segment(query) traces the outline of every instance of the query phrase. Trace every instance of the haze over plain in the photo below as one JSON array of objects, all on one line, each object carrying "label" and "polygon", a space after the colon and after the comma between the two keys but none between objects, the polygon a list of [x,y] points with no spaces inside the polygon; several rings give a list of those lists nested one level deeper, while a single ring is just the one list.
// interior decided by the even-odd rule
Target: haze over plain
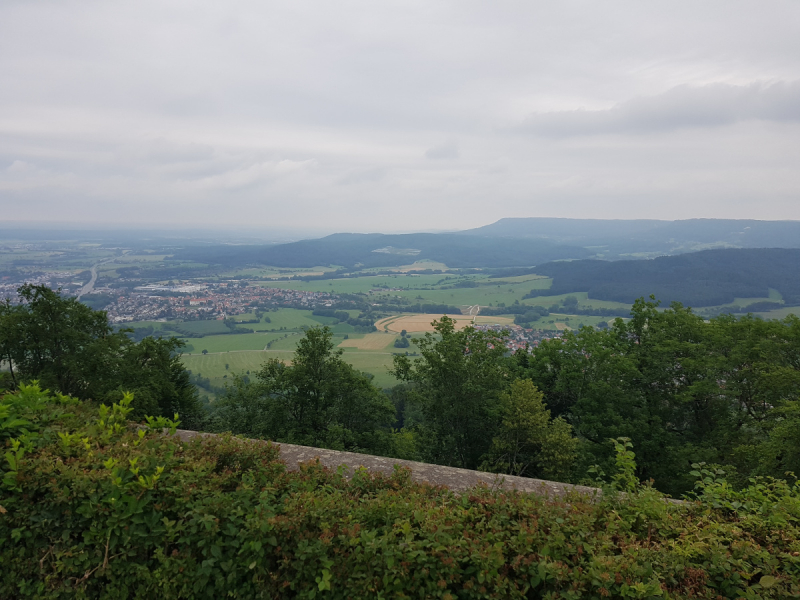
[{"label": "haze over plain", "polygon": [[794,2],[608,3],[346,2],[342,3],[82,2],[8,2],[0,4],[0,104],[0,206],[5,220],[141,226],[283,227],[309,231],[411,231],[478,227],[503,216],[678,219],[700,217],[800,219],[800,5]]}]

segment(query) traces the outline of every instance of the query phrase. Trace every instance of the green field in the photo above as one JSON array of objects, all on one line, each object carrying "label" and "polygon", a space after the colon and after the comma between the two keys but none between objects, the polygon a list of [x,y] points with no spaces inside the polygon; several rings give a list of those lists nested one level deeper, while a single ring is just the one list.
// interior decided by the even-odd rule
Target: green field
[{"label": "green field", "polygon": [[[211,380],[212,385],[220,387],[231,381],[234,373],[244,374],[256,371],[267,358],[291,359],[297,344],[307,328],[330,323],[336,319],[311,315],[311,311],[286,308],[264,314],[270,318],[270,323],[240,325],[245,328],[270,329],[275,331],[238,334],[210,335],[200,338],[183,338],[191,347],[184,351],[182,359],[187,368]],[[344,349],[344,359],[360,371],[368,372],[375,377],[374,382],[381,387],[390,387],[398,382],[387,373],[391,365],[394,336],[387,336],[386,348],[374,350],[349,347]],[[354,333],[352,326],[342,323],[331,327],[334,334],[333,342],[337,347],[344,339],[357,340],[364,338],[365,334]],[[228,331],[221,321],[196,321],[177,323],[183,329],[189,329],[190,324],[197,333],[209,332],[219,326]],[[236,315],[235,320],[247,320],[253,318],[254,314]],[[158,331],[163,324],[158,322],[140,324],[153,325]],[[353,316],[359,311],[347,311]],[[209,351],[206,355],[201,354],[203,350]]]},{"label": "green field", "polygon": [[570,329],[577,329],[583,326],[591,326],[595,327],[601,322],[612,323],[615,317],[597,316],[573,315],[561,313],[551,313],[550,315],[533,324],[536,327],[540,327],[545,328],[546,324],[550,328],[551,324],[562,323]]},{"label": "green field", "polygon": [[214,334],[222,334],[227,333],[231,330],[220,320],[201,320],[197,321],[191,321],[175,322],[175,325],[181,329],[192,333],[205,335]]},{"label": "green field", "polygon": [[[181,328],[207,335],[204,338],[184,338],[190,346],[184,354],[183,361],[190,370],[210,378],[212,385],[222,387],[231,381],[234,373],[255,372],[268,357],[289,361],[306,328],[331,323],[333,318],[314,316],[311,311],[285,308],[264,314],[270,318],[271,323],[244,324],[240,327],[262,330],[256,333],[214,335],[212,333],[229,331],[221,321],[200,321],[177,323]],[[527,277],[514,281],[469,288],[457,288],[450,290],[413,290],[414,294],[424,294],[424,300],[412,298],[416,301],[449,303],[448,297],[442,294],[457,293],[462,303],[497,303],[499,298],[512,301],[522,297],[535,285],[549,285],[549,280]],[[392,346],[395,336],[388,336],[384,345],[374,337],[365,347],[344,347],[343,358],[359,370],[372,374],[376,385],[383,387],[394,386],[397,382],[388,372],[391,366],[393,353],[400,351]],[[552,330],[565,328],[576,329],[583,325],[595,326],[602,321],[610,321],[610,318],[582,316],[555,313],[535,323],[535,327]],[[343,323],[331,326],[337,348],[347,334],[350,341],[363,339],[366,335],[354,333],[352,326]],[[566,295],[541,297],[525,300],[525,304],[551,305],[560,302]],[[251,313],[232,317],[237,321],[253,319],[255,315]],[[580,305],[587,304],[586,293],[577,293]],[[619,304],[588,301],[588,304],[598,307]],[[158,330],[164,324],[157,322],[140,324],[151,325]],[[406,292],[390,292],[397,296]],[[483,278],[478,281],[482,283],[490,280]],[[353,316],[359,311],[349,311]],[[437,283],[443,278],[436,276]]]},{"label": "green field", "polygon": [[[210,378],[212,385],[222,387],[231,380],[234,373],[245,374],[249,371],[254,374],[268,358],[274,358],[290,361],[294,354],[291,349],[265,351],[261,350],[235,350],[204,355],[195,353],[182,356],[183,363],[194,373],[199,373],[204,377]],[[397,380],[387,373],[392,364],[392,353],[388,350],[381,352],[355,351],[346,348],[342,357],[356,369],[372,374],[374,383],[380,387],[390,387],[397,384]],[[293,341],[296,345],[299,335]]]},{"label": "green field", "polygon": [[[510,304],[524,296],[533,289],[547,289],[551,284],[551,280],[530,275],[499,280],[492,280],[485,276],[476,276],[462,277],[444,274],[428,275],[412,275],[396,274],[304,282],[300,281],[287,281],[261,282],[260,285],[284,289],[351,294],[356,293],[370,293],[373,298],[389,301],[398,297],[407,299],[412,302],[444,304],[462,306],[503,302]],[[457,283],[468,280],[478,282],[478,287],[452,287]],[[384,290],[380,288],[401,288],[398,290]]]},{"label": "green field", "polygon": [[[281,327],[287,330],[294,329],[300,329],[304,327],[312,327],[320,325],[319,317],[312,316],[312,311],[308,310],[299,310],[287,308],[283,308],[275,312],[269,312],[264,315],[270,318],[271,323],[263,323],[257,326],[253,325],[249,326],[258,329],[270,329],[279,330]],[[245,317],[241,317],[237,316],[236,319]]]},{"label": "green field", "polygon": [[551,280],[547,279],[519,283],[503,284],[492,283],[472,288],[462,288],[398,291],[390,294],[403,297],[415,302],[445,304],[457,306],[485,305],[503,303],[509,305],[518,300],[522,301],[523,297],[533,289],[546,289],[551,284]]},{"label": "green field", "polygon": [[800,316],[800,306],[795,306],[791,307],[784,307],[770,311],[755,313],[757,315],[765,319],[782,319],[791,315]]},{"label": "green field", "polygon": [[264,350],[268,343],[283,337],[284,334],[272,333],[257,333],[253,334],[240,334],[209,336],[200,339],[196,338],[180,338],[194,347],[190,354],[201,354],[204,349],[211,353],[225,352],[241,350]]},{"label": "green field", "polygon": [[221,269],[214,278],[207,278],[210,280],[222,280],[240,277],[250,278],[279,279],[283,279],[295,275],[320,275],[329,272],[334,271],[339,267],[328,265],[330,266],[319,266],[307,268],[283,268],[267,266],[226,269]]},{"label": "green field", "polygon": [[[389,267],[389,269],[399,272],[431,270],[449,271],[449,268],[446,264],[429,259],[423,259],[410,264],[394,267]],[[374,272],[387,270],[387,267],[372,267],[363,269],[366,272]]]},{"label": "green field", "polygon": [[402,287],[419,288],[435,285],[447,275],[399,275],[379,275],[363,277],[342,278],[330,280],[301,281],[287,280],[260,282],[263,286],[268,287],[306,291],[346,293],[367,293],[371,289],[381,287]]}]

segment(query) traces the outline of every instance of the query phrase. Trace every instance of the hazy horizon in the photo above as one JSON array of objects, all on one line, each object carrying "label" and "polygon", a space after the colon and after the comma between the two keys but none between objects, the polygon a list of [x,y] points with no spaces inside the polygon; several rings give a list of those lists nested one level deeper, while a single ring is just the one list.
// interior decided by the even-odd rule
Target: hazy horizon
[{"label": "hazy horizon", "polygon": [[741,2],[599,3],[445,2],[314,4],[302,1],[282,4],[149,1],[124,5],[98,2],[9,0],[0,5],[0,78],[13,84],[0,87],[0,228],[30,226],[73,228],[263,230],[302,235],[342,232],[452,231],[477,227],[508,217],[652,219],[728,218],[772,220],[800,220],[800,4],[784,1],[763,5]]}]

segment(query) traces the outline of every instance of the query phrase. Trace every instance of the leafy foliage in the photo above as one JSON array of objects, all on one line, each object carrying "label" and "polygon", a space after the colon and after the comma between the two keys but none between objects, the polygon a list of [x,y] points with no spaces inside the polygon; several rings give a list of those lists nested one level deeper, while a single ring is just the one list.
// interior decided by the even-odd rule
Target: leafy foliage
[{"label": "leafy foliage", "polygon": [[568,420],[583,443],[583,465],[597,463],[609,469],[613,458],[606,440],[621,437],[630,438],[638,451],[637,477],[643,482],[653,478],[660,489],[677,496],[691,488],[692,482],[685,472],[693,461],[734,465],[745,478],[752,474],[779,476],[800,466],[793,448],[800,438],[800,414],[796,408],[800,390],[800,320],[793,317],[780,321],[764,321],[749,317],[722,316],[706,321],[678,303],[662,311],[656,302],[640,300],[635,303],[628,323],[618,319],[608,330],[583,329],[565,334],[562,339],[543,342],[530,354],[516,354],[516,376],[530,378],[543,393],[552,414]]},{"label": "leafy foliage", "polygon": [[[0,500],[0,598],[311,598],[420,597],[443,598],[789,598],[800,594],[798,486],[769,480],[735,492],[717,476],[699,472],[698,499],[686,504],[667,503],[651,488],[634,487],[625,494],[605,494],[600,499],[577,495],[556,501],[531,495],[477,488],[459,496],[445,489],[413,483],[407,471],[399,469],[391,476],[328,470],[312,462],[290,473],[280,461],[277,447],[218,435],[184,442],[160,428],[174,429],[175,423],[163,417],[142,430],[122,426],[130,413],[130,396],[101,412],[89,405],[29,388],[0,398],[0,406],[12,406],[18,418],[34,424],[26,450],[14,464],[4,461]],[[627,456],[622,458],[623,471],[635,469]]]},{"label": "leafy foliage", "polygon": [[454,320],[444,316],[434,323],[434,332],[414,341],[419,348],[420,358],[413,360],[397,354],[394,358],[394,373],[400,380],[414,384],[408,394],[409,401],[418,404],[425,419],[419,424],[426,459],[436,463],[476,469],[483,455],[488,451],[498,419],[498,398],[507,385],[508,370],[504,360],[505,348],[500,336],[492,332],[482,332],[469,327],[456,332]]},{"label": "leafy foliage", "polygon": [[575,460],[578,440],[572,436],[572,427],[561,418],[551,419],[549,410],[545,407],[543,394],[528,380],[515,380],[508,391],[500,396],[501,421],[498,434],[493,441],[484,465],[487,470],[502,472],[518,476],[537,477],[562,481],[569,478],[571,468]]},{"label": "leafy foliage", "polygon": [[238,377],[218,405],[209,424],[213,431],[227,431],[276,440],[337,449],[385,451],[388,443],[389,428],[394,419],[394,406],[373,384],[368,377],[357,371],[341,358],[342,350],[335,350],[330,328],[310,328],[298,344],[292,364],[287,365],[276,359],[268,360],[257,374],[254,383]]},{"label": "leafy foliage", "polygon": [[8,365],[13,386],[35,380],[45,387],[83,399],[111,402],[121,399],[125,391],[135,391],[134,417],[140,418],[146,414],[170,415],[176,412],[183,414],[186,426],[199,427],[203,417],[194,386],[180,360],[179,352],[184,343],[174,338],[145,337],[137,343],[130,340],[124,331],[114,332],[108,323],[106,315],[44,286],[25,285],[18,290],[22,305],[0,304],[0,361]]}]

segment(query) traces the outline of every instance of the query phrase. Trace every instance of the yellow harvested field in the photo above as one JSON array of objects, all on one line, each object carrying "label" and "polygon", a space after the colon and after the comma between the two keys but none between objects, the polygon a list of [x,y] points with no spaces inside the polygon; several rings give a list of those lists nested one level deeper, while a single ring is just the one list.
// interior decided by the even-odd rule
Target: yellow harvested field
[{"label": "yellow harvested field", "polygon": [[[396,317],[390,317],[376,322],[376,327],[381,330],[385,328],[392,332],[400,332],[405,329],[408,333],[423,332],[433,332],[432,321],[440,319],[442,315],[428,314],[419,314],[417,315],[408,315]],[[450,318],[456,320],[456,328],[460,329],[473,324],[473,316],[459,314],[457,315],[446,315]]]},{"label": "yellow harvested field", "polygon": [[354,348],[362,350],[380,350],[385,348],[395,340],[396,336],[385,333],[380,332],[376,333],[370,333],[359,339],[351,339],[343,340],[338,347],[350,348]]},{"label": "yellow harvested field", "polygon": [[571,329],[566,323],[562,322],[556,322],[555,325],[557,329],[561,331],[563,330],[567,330]]}]

